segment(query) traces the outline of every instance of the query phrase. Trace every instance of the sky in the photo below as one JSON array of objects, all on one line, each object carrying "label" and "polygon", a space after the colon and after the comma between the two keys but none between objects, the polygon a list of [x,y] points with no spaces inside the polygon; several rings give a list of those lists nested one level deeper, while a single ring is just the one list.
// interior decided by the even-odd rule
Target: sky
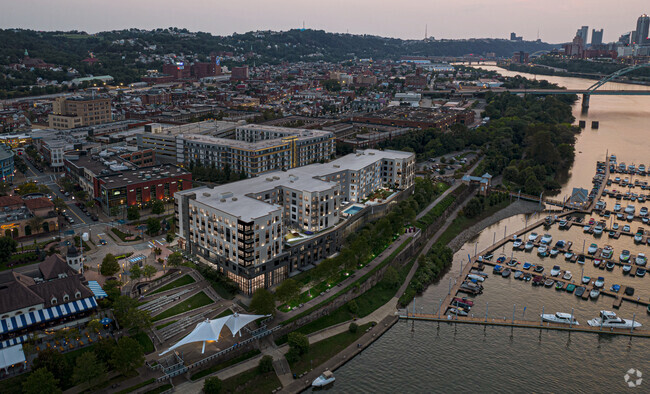
[{"label": "sky", "polygon": [[227,35],[257,30],[286,30],[302,27],[304,21],[306,27],[325,31],[358,34],[368,34],[409,39],[424,39],[426,25],[429,38],[509,38],[510,32],[515,32],[526,40],[534,40],[538,37],[547,42],[557,43],[571,41],[580,25],[589,25],[589,41],[592,28],[604,28],[604,42],[615,41],[623,33],[634,30],[638,16],[650,11],[650,2],[646,0],[388,0],[119,0],[1,0],[5,3],[0,14],[0,28],[25,28],[37,30],[78,30],[90,33],[136,27],[146,29],[172,27],[186,28],[191,31],[204,31],[219,35]]}]

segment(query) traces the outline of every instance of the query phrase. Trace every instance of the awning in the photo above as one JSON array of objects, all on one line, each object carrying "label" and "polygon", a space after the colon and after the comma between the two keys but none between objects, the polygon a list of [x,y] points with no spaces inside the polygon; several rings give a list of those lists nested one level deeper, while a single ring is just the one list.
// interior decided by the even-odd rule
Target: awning
[{"label": "awning", "polygon": [[0,368],[7,368],[15,365],[24,363],[26,361],[24,353],[21,345],[16,345],[4,349],[0,349]]},{"label": "awning", "polygon": [[27,340],[27,335],[22,335],[24,336],[17,337],[4,341],[0,342],[0,349],[6,348],[12,346],[16,346],[14,345],[20,344]]},{"label": "awning", "polygon": [[0,320],[0,334],[14,331],[36,324],[78,313],[88,310],[96,308],[97,304],[95,298],[91,297],[63,304],[23,314],[9,318]]},{"label": "awning", "polygon": [[108,297],[107,296],[107,294],[102,288],[97,281],[88,281],[88,286],[93,293],[96,299],[100,299]]}]

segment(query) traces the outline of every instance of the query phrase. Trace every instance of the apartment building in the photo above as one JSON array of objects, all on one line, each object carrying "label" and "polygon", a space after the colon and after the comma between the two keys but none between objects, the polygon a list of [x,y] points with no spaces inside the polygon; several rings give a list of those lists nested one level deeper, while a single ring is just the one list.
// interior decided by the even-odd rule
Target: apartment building
[{"label": "apartment building", "polygon": [[59,97],[54,100],[52,112],[49,116],[49,127],[56,129],[68,129],[86,126],[90,126],[110,122],[112,118],[111,113],[111,99],[107,97],[85,96],[74,96],[70,97]]}]

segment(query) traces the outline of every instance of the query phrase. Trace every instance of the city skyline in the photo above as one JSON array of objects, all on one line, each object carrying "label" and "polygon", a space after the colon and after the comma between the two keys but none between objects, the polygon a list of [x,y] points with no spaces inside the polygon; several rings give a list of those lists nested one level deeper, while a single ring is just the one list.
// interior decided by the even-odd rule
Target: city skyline
[{"label": "city skyline", "polygon": [[[143,0],[136,2],[121,0],[99,4],[73,0],[65,0],[54,3],[42,0],[32,0],[14,4],[0,16],[0,27],[5,28],[24,28],[38,30],[80,30],[92,33],[100,31],[139,28],[145,29],[175,27],[221,35],[259,30],[286,30],[303,27],[303,20],[307,28],[343,33],[375,35],[408,39],[424,39],[425,25],[429,37],[458,39],[467,38],[508,38],[513,31],[526,40],[536,40],[538,35],[544,41],[554,43],[569,42],[574,36],[576,29],[583,25],[604,30],[603,42],[615,41],[622,34],[634,30],[638,16],[648,12],[647,4],[638,0],[627,1],[624,6],[610,1],[556,0],[537,2],[502,0],[490,1],[470,0],[461,5],[442,2],[426,2],[422,0],[407,0],[398,4],[377,4],[368,0],[357,0],[351,3],[337,0],[328,3],[302,2],[294,0],[280,0],[272,3],[255,0],[244,0],[221,5],[207,0],[191,0],[179,9],[178,4],[164,1]],[[508,17],[503,24],[503,16]]]}]

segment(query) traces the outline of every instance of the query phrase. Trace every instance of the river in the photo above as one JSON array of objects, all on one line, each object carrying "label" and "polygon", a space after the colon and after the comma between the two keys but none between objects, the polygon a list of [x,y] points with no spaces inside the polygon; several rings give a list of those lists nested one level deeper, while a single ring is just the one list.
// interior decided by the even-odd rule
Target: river
[{"label": "river", "polygon": [[[371,346],[336,372],[337,382],[328,390],[332,392],[402,392],[406,393],[499,391],[504,392],[591,392],[620,391],[629,389],[623,377],[630,368],[639,369],[648,376],[642,386],[631,392],[647,392],[650,385],[650,371],[647,367],[650,356],[650,340],[646,339],[591,334],[432,323],[400,321]],[[569,196],[575,186],[590,189],[597,159],[603,161],[607,152],[616,154],[620,162],[649,165],[647,135],[650,116],[650,96],[592,96],[588,115],[581,114],[580,100],[574,105],[573,112],[577,120],[587,120],[587,126],[577,138],[575,162],[558,197]],[[541,287],[532,287],[526,282],[489,276],[484,293],[476,297],[471,313],[493,319],[537,319],[540,313],[573,312],[581,324],[596,316],[600,309],[612,309],[612,299],[602,296],[596,301],[585,301],[565,292]],[[488,247],[493,241],[524,227],[528,221],[540,218],[520,215],[502,221],[485,229],[455,254],[453,268],[439,283],[432,285],[408,307],[419,312],[437,313],[440,301],[447,293],[450,281],[457,280],[462,264],[467,262],[467,256]],[[597,269],[589,260],[585,265],[566,262],[563,257],[541,259],[534,253],[512,252],[511,247],[506,246],[497,253],[545,266],[547,274],[553,264],[572,271],[574,278],[606,276],[606,288],[615,283],[635,287],[635,296],[646,298],[650,295],[650,279],[624,275],[618,266],[611,272]],[[591,243],[613,245],[617,256],[623,249],[650,254],[650,247],[635,245],[629,237],[616,240],[584,234],[579,226],[568,230],[560,230],[557,225],[548,230],[554,241],[561,239],[574,241],[573,249],[579,252]],[[624,302],[618,313],[620,317],[635,319],[650,329],[650,316],[643,307]],[[583,79],[547,76],[536,76],[570,89],[588,88],[595,81]],[[535,76],[481,65],[485,69],[495,70],[506,76],[521,75],[531,79]],[[648,89],[644,86],[609,83],[607,89]],[[590,128],[592,119],[601,122],[598,130]],[[612,208],[613,202],[608,200],[608,208]]]}]

